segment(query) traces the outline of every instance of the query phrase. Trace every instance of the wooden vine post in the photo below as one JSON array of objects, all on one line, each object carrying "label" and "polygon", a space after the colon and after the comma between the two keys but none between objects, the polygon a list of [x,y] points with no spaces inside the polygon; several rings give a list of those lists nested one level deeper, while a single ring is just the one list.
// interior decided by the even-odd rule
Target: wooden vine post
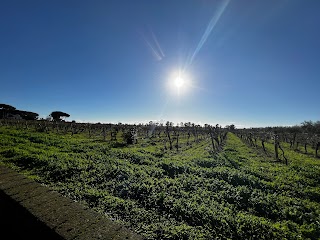
[{"label": "wooden vine post", "polygon": [[260,133],[261,144],[265,153],[266,153],[265,143],[266,139],[265,133]]},{"label": "wooden vine post", "polygon": [[106,134],[107,136],[106,132],[107,134],[106,128],[104,125],[102,129],[103,141],[106,141]]},{"label": "wooden vine post", "polygon": [[278,151],[279,147],[279,137],[277,133],[275,131],[274,136],[274,142],[275,156],[276,160],[279,161],[279,149]]},{"label": "wooden vine post", "polygon": [[173,126],[171,125],[173,124],[168,121],[166,124],[166,134],[170,145],[170,149],[171,151],[173,147],[172,146],[172,140],[170,134],[169,126]]}]

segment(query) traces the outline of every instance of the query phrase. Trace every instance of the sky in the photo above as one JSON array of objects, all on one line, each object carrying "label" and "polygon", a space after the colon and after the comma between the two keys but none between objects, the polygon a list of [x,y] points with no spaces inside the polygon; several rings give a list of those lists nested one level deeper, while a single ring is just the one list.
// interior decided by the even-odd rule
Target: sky
[{"label": "sky", "polygon": [[54,111],[62,111],[71,114],[69,119],[81,122],[134,123],[154,121],[191,122],[199,124],[219,124],[223,126],[233,124],[238,128],[247,127],[282,126],[299,124],[305,120],[320,121],[320,1],[313,0],[135,0],[81,1],[1,0],[0,8],[0,102],[14,106],[18,109],[35,112],[44,118]]}]

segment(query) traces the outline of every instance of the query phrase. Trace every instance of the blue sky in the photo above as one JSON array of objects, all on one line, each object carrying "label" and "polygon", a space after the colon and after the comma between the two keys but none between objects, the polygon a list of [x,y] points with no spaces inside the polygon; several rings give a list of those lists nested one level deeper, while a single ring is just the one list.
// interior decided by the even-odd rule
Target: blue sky
[{"label": "blue sky", "polygon": [[[320,120],[320,64],[320,0],[274,0],[262,1],[240,0],[193,0],[133,1],[129,0],[87,1],[27,1],[5,0],[0,2],[0,102],[12,105],[19,109],[37,112],[42,118],[57,110],[71,114],[70,120],[89,122],[112,122],[132,123],[164,120],[227,125],[234,124],[239,127],[248,127],[298,124],[305,120]],[[183,79],[180,87],[174,83],[179,73]]]}]

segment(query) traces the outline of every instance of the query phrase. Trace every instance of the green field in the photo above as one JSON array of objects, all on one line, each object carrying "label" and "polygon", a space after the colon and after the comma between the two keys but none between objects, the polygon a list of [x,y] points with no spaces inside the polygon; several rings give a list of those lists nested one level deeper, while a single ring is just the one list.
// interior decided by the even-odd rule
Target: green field
[{"label": "green field", "polygon": [[94,137],[90,138],[84,134],[75,135],[50,132],[42,133],[31,130],[1,126],[0,131],[0,164],[4,164],[18,170],[70,198],[83,203],[134,230],[149,239],[320,239],[320,160],[310,155],[291,150],[285,145],[286,155],[289,161],[288,165],[273,160],[272,143],[266,143],[267,155],[258,148],[249,146],[232,133],[228,134],[222,150],[216,154],[212,154],[210,140],[193,141],[191,145],[182,145],[178,151],[164,149],[162,142],[155,139],[140,139],[138,144],[126,145],[120,142],[103,141]]}]

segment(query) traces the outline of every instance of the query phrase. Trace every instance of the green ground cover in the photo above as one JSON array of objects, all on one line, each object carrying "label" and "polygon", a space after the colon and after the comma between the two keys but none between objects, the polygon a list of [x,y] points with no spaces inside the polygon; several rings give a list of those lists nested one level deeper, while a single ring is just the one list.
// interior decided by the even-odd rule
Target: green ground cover
[{"label": "green ground cover", "polygon": [[[233,134],[229,133],[223,150],[219,154],[211,155],[210,140],[204,140],[182,148],[178,151],[163,150],[163,143],[147,139],[139,141],[139,144],[126,146],[120,143],[90,139],[83,135],[77,135],[50,133],[39,133],[32,130],[22,130],[6,127],[0,127],[0,163],[14,168],[43,183],[69,197],[85,204],[115,220],[124,224],[150,239],[320,239],[320,160],[308,155],[286,149],[289,166],[273,161],[273,156],[262,153],[258,148],[249,147]],[[272,146],[267,144],[267,149],[271,150]]]}]

